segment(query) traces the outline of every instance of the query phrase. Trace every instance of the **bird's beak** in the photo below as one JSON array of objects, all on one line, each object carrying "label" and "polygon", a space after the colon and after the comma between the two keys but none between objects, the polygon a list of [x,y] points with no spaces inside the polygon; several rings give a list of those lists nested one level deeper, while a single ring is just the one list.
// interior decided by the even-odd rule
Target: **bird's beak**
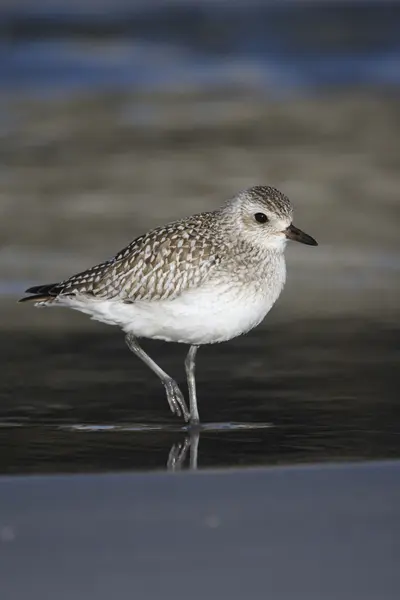
[{"label": "bird's beak", "polygon": [[286,238],[308,245],[317,246],[318,244],[316,240],[293,225],[291,224],[285,231]]}]

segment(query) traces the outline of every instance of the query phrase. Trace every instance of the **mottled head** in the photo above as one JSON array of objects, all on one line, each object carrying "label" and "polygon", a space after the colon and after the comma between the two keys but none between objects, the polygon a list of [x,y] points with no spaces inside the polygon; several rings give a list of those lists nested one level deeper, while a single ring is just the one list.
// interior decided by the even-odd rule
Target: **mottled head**
[{"label": "mottled head", "polygon": [[293,208],[288,198],[281,192],[275,188],[268,186],[255,186],[242,192],[226,203],[222,210],[235,229],[235,235],[239,234],[252,244],[268,248],[284,249],[288,238],[309,245],[318,245],[314,239],[292,225]]}]

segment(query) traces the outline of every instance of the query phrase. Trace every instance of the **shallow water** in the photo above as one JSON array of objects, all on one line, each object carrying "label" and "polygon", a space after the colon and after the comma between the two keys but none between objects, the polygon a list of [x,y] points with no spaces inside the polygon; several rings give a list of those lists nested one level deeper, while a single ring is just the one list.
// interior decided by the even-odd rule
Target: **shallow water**
[{"label": "shallow water", "polygon": [[126,87],[131,86],[142,89],[170,86],[177,83],[203,87],[225,84],[255,84],[275,91],[303,87],[338,84],[399,84],[399,47],[400,11],[397,5],[368,0],[355,3],[306,3],[286,2],[274,3],[238,1],[232,4],[194,1],[161,3],[125,2],[89,2],[87,6],[38,0],[33,7],[23,5],[10,9],[0,7],[0,16],[5,34],[1,48],[0,76],[10,89],[47,93],[60,87],[69,90],[106,86]]},{"label": "shallow water", "polygon": [[[198,435],[185,431],[184,424],[170,414],[162,388],[152,374],[125,348],[122,334],[106,327],[77,334],[64,330],[20,332],[3,332],[0,350],[3,369],[0,387],[0,473],[70,472],[224,467],[396,457],[400,457],[399,406],[399,330],[397,326],[368,320],[341,319],[264,325],[251,334],[228,343],[201,349],[198,360],[199,407],[204,427]],[[165,369],[182,383],[184,346],[148,342],[143,345]]]}]

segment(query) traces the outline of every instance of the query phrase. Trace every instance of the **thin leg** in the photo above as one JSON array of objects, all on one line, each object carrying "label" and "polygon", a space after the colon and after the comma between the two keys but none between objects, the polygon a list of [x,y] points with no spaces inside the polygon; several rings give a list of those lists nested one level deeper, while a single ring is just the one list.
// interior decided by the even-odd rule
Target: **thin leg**
[{"label": "thin leg", "polygon": [[190,410],[190,424],[199,424],[200,422],[198,409],[197,402],[196,390],[195,373],[195,359],[198,348],[198,346],[192,345],[189,350],[185,360],[185,367],[187,378],[189,394]]},{"label": "thin leg", "polygon": [[165,387],[167,398],[171,411],[179,416],[182,415],[185,421],[189,421],[190,416],[182,393],[177,384],[171,377],[158,366],[140,346],[135,336],[129,333],[127,334],[125,339],[129,349],[145,363],[159,378]]},{"label": "thin leg", "polygon": [[167,465],[167,469],[174,472],[183,469],[187,454],[191,444],[189,435],[187,435],[183,442],[175,443],[173,444],[168,457]]},{"label": "thin leg", "polygon": [[195,429],[190,429],[183,442],[174,443],[170,451],[167,463],[167,469],[174,472],[183,469],[187,456],[189,450],[190,452],[190,457],[189,468],[195,471],[198,467],[198,451],[200,435],[200,428]]},{"label": "thin leg", "polygon": [[193,470],[197,470],[198,466],[198,452],[200,436],[199,430],[197,428],[197,431],[191,432],[190,439],[190,469]]}]

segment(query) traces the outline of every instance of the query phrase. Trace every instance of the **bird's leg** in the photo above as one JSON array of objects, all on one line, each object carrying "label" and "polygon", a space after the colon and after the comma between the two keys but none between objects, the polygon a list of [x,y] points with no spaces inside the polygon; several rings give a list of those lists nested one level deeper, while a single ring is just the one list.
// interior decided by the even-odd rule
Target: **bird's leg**
[{"label": "bird's leg", "polygon": [[174,443],[170,451],[168,458],[167,465],[167,469],[174,472],[182,469],[184,466],[188,451],[191,445],[190,436],[187,435],[183,442]]},{"label": "bird's leg", "polygon": [[195,359],[198,348],[196,345],[192,345],[189,350],[185,360],[185,367],[187,378],[189,394],[190,412],[190,423],[197,426],[200,422],[198,409],[197,402],[196,390],[195,373]]},{"label": "bird's leg", "polygon": [[198,451],[200,435],[200,428],[190,429],[189,430],[183,442],[178,443],[174,443],[170,451],[167,464],[167,469],[171,471],[177,471],[183,468],[189,449],[190,451],[190,459],[189,468],[195,471],[198,467]]},{"label": "bird's leg", "polygon": [[190,415],[185,402],[183,395],[175,381],[155,363],[141,347],[133,334],[128,333],[125,338],[129,349],[145,363],[159,378],[165,387],[167,398],[171,411],[179,416],[182,415],[185,421],[189,421]]},{"label": "bird's leg", "polygon": [[192,431],[190,438],[190,470],[197,470],[198,466],[198,450],[199,446],[200,434],[199,429]]}]

